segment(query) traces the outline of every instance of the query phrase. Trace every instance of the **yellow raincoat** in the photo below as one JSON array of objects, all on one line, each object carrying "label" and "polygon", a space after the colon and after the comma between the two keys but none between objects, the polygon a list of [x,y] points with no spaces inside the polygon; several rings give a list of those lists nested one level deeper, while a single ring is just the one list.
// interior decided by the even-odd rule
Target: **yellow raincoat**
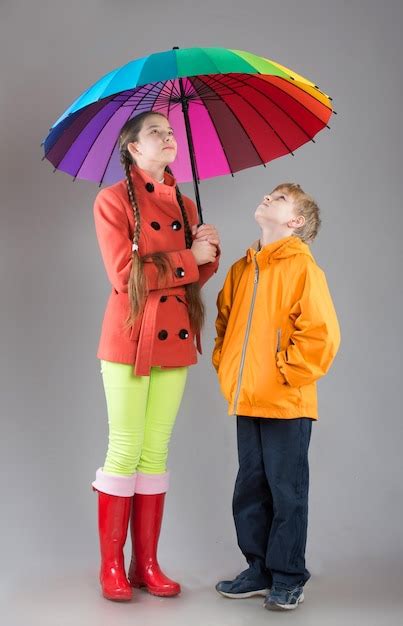
[{"label": "yellow raincoat", "polygon": [[217,300],[218,315],[216,322],[217,335],[213,355],[213,364],[217,371],[222,393],[229,403],[228,414],[273,418],[310,417],[318,420],[316,381],[329,370],[340,344],[340,329],[323,270],[316,263],[307,244],[294,235],[266,245],[258,252],[257,243],[248,249],[245,256],[231,266]]}]

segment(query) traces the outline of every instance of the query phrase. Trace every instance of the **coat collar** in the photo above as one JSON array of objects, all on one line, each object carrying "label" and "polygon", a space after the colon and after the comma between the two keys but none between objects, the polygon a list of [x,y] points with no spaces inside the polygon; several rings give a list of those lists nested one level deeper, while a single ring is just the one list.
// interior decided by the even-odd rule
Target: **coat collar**
[{"label": "coat collar", "polygon": [[159,195],[171,195],[174,190],[175,192],[176,180],[172,175],[167,172],[164,172],[164,181],[162,184],[156,180],[144,170],[133,164],[131,168],[132,179],[136,187],[148,191],[148,188]]}]

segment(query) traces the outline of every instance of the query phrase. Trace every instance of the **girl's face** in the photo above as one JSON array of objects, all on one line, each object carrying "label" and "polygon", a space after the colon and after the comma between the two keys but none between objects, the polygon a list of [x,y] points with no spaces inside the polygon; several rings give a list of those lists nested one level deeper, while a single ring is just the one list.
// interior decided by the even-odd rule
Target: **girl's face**
[{"label": "girl's face", "polygon": [[296,221],[300,221],[297,215],[296,207],[292,196],[281,190],[276,190],[265,196],[256,209],[255,214],[255,219],[261,227],[274,226],[287,226],[290,228],[296,228]]},{"label": "girl's face", "polygon": [[144,168],[158,165],[165,166],[171,163],[175,160],[177,153],[177,143],[169,122],[166,118],[160,115],[151,115],[144,120],[143,125],[139,133],[137,141],[129,143],[127,147],[139,167]]}]

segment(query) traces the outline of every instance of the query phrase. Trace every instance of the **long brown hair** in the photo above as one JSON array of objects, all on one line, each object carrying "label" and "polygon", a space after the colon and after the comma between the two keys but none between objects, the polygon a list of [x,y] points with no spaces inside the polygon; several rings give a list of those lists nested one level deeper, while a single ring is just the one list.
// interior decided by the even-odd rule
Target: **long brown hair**
[{"label": "long brown hair", "polygon": [[[165,118],[163,114],[152,111],[146,111],[127,121],[120,131],[119,140],[120,161],[125,171],[128,198],[134,212],[135,226],[133,237],[133,244],[132,265],[128,283],[128,292],[130,307],[130,311],[125,323],[126,328],[131,327],[137,318],[143,311],[147,296],[147,286],[144,271],[144,263],[150,260],[155,264],[158,270],[159,287],[163,288],[166,284],[168,275],[173,269],[170,264],[168,256],[163,252],[154,253],[140,257],[138,250],[141,228],[141,214],[131,173],[131,167],[135,162],[127,147],[129,143],[138,141],[138,136],[146,119],[152,115],[159,115]],[[205,308],[201,296],[199,283],[190,283],[185,286],[191,329],[195,334],[201,331],[205,318]],[[187,214],[179,187],[175,185],[176,196],[181,212],[184,225],[186,248],[191,248],[193,241],[192,233]],[[164,170],[172,175],[171,169],[167,166]]]}]

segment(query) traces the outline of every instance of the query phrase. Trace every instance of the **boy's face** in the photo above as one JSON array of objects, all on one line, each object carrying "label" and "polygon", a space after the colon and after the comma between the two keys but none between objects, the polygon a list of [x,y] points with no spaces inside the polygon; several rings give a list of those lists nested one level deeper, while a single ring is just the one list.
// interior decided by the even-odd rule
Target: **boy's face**
[{"label": "boy's face", "polygon": [[296,228],[298,219],[297,212],[293,197],[282,189],[278,189],[265,196],[256,209],[255,214],[255,219],[261,228],[270,226],[274,227],[278,226],[282,226],[290,228]]}]

